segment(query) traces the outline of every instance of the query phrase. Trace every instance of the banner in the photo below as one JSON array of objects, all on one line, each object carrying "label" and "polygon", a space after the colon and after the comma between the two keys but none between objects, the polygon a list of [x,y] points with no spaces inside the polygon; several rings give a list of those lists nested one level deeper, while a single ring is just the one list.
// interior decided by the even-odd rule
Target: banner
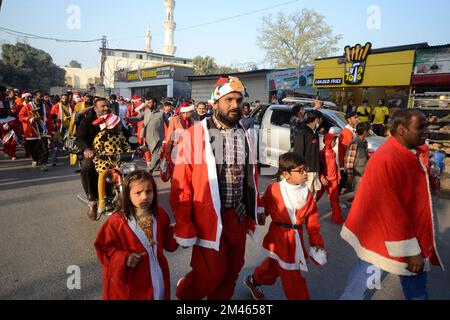
[{"label": "banner", "polygon": [[267,86],[269,91],[278,91],[280,90],[285,91],[289,94],[302,93],[313,94],[317,91],[313,88],[314,68],[315,67],[312,66],[303,68],[295,69],[291,69],[269,73],[267,76]]},{"label": "banner", "polygon": [[427,49],[420,49],[416,51],[416,61],[414,71],[414,75],[426,75],[441,74],[450,73],[450,47],[445,48]]}]

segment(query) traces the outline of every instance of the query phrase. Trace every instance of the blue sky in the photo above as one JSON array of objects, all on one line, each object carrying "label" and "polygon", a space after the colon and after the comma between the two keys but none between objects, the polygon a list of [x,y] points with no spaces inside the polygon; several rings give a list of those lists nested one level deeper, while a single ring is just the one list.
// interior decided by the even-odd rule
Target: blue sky
[{"label": "blue sky", "polygon": [[[432,45],[450,43],[450,28],[448,24],[448,14],[450,10],[450,1],[442,0],[418,1],[388,0],[343,0],[339,1],[325,0],[301,0],[273,9],[261,11],[262,9],[289,2],[289,0],[230,0],[222,1],[200,0],[176,0],[175,15],[178,30],[175,34],[176,56],[191,58],[197,55],[209,55],[214,57],[220,65],[236,65],[256,62],[259,67],[270,67],[264,63],[264,52],[256,46],[257,29],[261,27],[261,17],[279,12],[288,13],[305,8],[313,9],[325,16],[326,23],[332,26],[335,34],[341,34],[344,38],[339,42],[340,52],[348,44],[372,42],[374,48],[421,42],[427,42]],[[109,47],[126,49],[143,50],[145,45],[145,32],[148,24],[153,34],[152,49],[156,52],[160,52],[164,41],[163,29],[164,11],[163,0],[4,0],[0,13],[0,26],[18,31],[56,38],[88,40],[107,35]],[[98,67],[100,63],[98,50],[100,42],[84,44],[68,44],[51,41],[28,39],[27,43],[50,52],[56,64],[63,65],[74,59],[82,63],[83,67]],[[367,28],[368,15],[367,10],[370,5],[378,6],[381,14],[381,26],[380,30]],[[72,4],[80,8],[80,29],[71,29],[67,27],[67,22],[71,15],[67,10]],[[0,32],[0,43],[14,43],[19,38]],[[236,18],[213,24],[207,23],[230,17]],[[185,30],[180,29],[200,24],[208,25]],[[259,11],[253,14],[235,17],[252,11]]]}]

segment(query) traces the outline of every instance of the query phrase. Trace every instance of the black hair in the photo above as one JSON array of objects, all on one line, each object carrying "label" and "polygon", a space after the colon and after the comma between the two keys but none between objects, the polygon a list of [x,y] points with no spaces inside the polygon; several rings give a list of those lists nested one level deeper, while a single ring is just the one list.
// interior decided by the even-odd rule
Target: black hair
[{"label": "black hair", "polygon": [[306,112],[306,114],[305,123],[308,124],[313,122],[317,119],[319,118],[320,119],[323,117],[321,113],[322,112],[320,112],[316,110],[310,110]]},{"label": "black hair", "polygon": [[364,105],[364,103],[368,103],[368,100],[364,99],[362,102]]},{"label": "black hair", "polygon": [[130,192],[131,188],[130,187],[132,182],[143,180],[150,181],[152,186],[153,192],[153,200],[149,208],[152,214],[155,215],[158,207],[157,197],[158,199],[156,183],[152,175],[148,172],[144,170],[136,170],[128,175],[124,180],[121,207],[123,213],[128,220],[135,216],[136,212],[135,208],[131,201]]},{"label": "black hair", "polygon": [[243,102],[243,107],[249,107],[250,109],[250,103],[246,102],[244,104]]},{"label": "black hair", "polygon": [[296,116],[297,114],[300,110],[301,109],[306,107],[304,105],[300,103],[300,104],[293,105],[295,106],[292,109],[293,112]]},{"label": "black hair", "polygon": [[294,169],[300,166],[305,165],[305,161],[303,157],[299,154],[294,152],[288,152],[284,154],[282,154],[279,158],[279,165],[278,163],[279,169],[279,174],[281,174],[286,171],[289,172]]},{"label": "black hair", "polygon": [[356,131],[357,135],[361,136],[362,135],[367,131],[367,133],[370,129],[370,124],[367,122],[361,122],[363,123],[358,123],[356,127]]},{"label": "black hair", "polygon": [[113,93],[110,97],[110,99],[115,100],[117,100],[117,96],[114,94]]},{"label": "black hair", "polygon": [[42,95],[43,91],[39,89],[35,90],[33,92],[33,97],[36,97],[40,92]]},{"label": "black hair", "polygon": [[386,101],[385,103],[385,99],[381,98],[379,99],[378,100],[378,101],[382,101],[382,104],[385,105]]},{"label": "black hair", "polygon": [[409,110],[403,111],[398,111],[394,114],[392,122],[390,129],[392,135],[395,135],[399,126],[402,125],[405,127],[409,126],[413,117],[416,116],[420,117],[421,116],[425,117],[425,116],[421,111],[413,109]]},{"label": "black hair", "polygon": [[355,112],[351,112],[345,115],[346,120],[347,120],[355,116],[357,116],[357,113]]}]

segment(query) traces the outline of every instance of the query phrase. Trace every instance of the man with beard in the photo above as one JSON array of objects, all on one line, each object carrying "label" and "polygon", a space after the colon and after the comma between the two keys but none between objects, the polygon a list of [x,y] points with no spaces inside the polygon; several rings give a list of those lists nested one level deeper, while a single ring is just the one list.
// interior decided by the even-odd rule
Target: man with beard
[{"label": "man with beard", "polygon": [[426,118],[423,113],[412,110],[403,112],[398,112],[394,118],[391,129],[392,135],[372,156],[368,163],[345,224],[341,232],[341,237],[353,247],[359,259],[349,277],[346,289],[341,298],[353,300],[364,299],[369,290],[368,284],[373,282],[373,275],[378,274],[380,279],[387,273],[399,275],[405,298],[415,300],[429,299],[426,288],[427,276],[431,264],[443,267],[436,248],[433,212],[431,202],[429,171],[429,150],[425,143],[428,132]]},{"label": "man with beard", "polygon": [[[55,123],[56,123],[55,130],[55,134],[52,140],[51,147],[51,151],[52,165],[56,167],[58,152],[61,147],[62,140],[66,133],[69,128],[71,116],[73,111],[69,102],[69,98],[67,94],[62,94],[60,101],[51,108],[51,113]],[[44,98],[44,103],[51,106],[50,100],[47,94]]]},{"label": "man with beard", "polygon": [[76,144],[82,153],[80,161],[81,169],[81,175],[82,185],[87,197],[88,203],[88,210],[87,215],[90,220],[96,220],[97,216],[97,205],[96,200],[98,197],[97,182],[98,184],[98,174],[95,169],[93,159],[95,155],[93,149],[93,143],[96,136],[100,132],[100,127],[93,124],[93,122],[103,115],[110,113],[108,101],[106,98],[98,98],[92,111],[91,109],[81,121],[79,126],[78,126],[76,138]]},{"label": "man with beard", "polygon": [[213,116],[197,123],[184,132],[177,147],[177,155],[171,186],[170,202],[175,218],[175,238],[180,245],[186,247],[193,246],[191,261],[192,270],[178,282],[176,296],[183,300],[212,299],[228,300],[232,297],[240,271],[244,264],[244,260],[247,228],[253,235],[256,219],[259,223],[264,224],[264,212],[258,191],[258,174],[252,146],[249,137],[241,123],[243,97],[247,95],[245,88],[237,77],[219,78],[209,102],[215,107]]},{"label": "man with beard", "polygon": [[54,130],[53,125],[53,121],[51,117],[51,109],[43,103],[43,94],[40,90],[36,90],[33,94],[34,99],[22,107],[19,116],[20,121],[22,122],[24,134],[33,160],[33,166],[38,165],[41,167],[41,171],[47,171],[47,164],[49,156],[49,140],[53,134]]}]

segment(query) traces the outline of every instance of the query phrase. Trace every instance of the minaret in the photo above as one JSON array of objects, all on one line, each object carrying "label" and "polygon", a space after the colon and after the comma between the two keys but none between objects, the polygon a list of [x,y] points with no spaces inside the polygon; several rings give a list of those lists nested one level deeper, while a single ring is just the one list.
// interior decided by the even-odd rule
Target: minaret
[{"label": "minaret", "polygon": [[174,21],[174,16],[175,0],[164,0],[164,4],[166,12],[166,19],[164,23],[165,35],[165,44],[163,48],[163,53],[167,55],[174,56],[176,51],[176,47],[174,45],[174,32],[176,27],[176,23]]},{"label": "minaret", "polygon": [[148,26],[147,25],[146,40],[146,44],[145,51],[149,53],[151,53],[152,52],[151,47],[151,41],[152,39],[150,30]]}]

